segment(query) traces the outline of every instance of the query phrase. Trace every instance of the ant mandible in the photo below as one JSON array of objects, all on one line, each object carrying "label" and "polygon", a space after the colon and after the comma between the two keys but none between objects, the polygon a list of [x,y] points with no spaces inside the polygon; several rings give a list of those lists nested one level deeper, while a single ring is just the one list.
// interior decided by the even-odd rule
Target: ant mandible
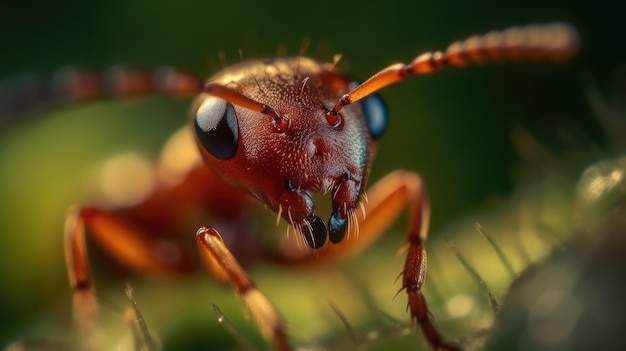
[{"label": "ant mandible", "polygon": [[[189,162],[179,172],[181,181],[173,183],[163,180],[142,203],[122,208],[105,209],[94,206],[78,206],[71,209],[66,222],[65,249],[68,274],[74,292],[74,315],[80,325],[86,328],[93,323],[97,308],[87,256],[85,237],[86,232],[115,257],[137,271],[186,273],[197,266],[193,254],[170,244],[183,242],[171,233],[184,233],[189,211],[201,211],[223,226],[222,235],[213,227],[203,226],[195,233],[203,264],[217,277],[230,283],[256,318],[258,324],[279,351],[290,349],[282,319],[270,300],[256,287],[238,263],[248,257],[250,243],[254,246],[253,205],[250,195],[268,207],[297,231],[300,244],[281,247],[271,256],[277,261],[293,264],[339,256],[365,247],[384,232],[406,205],[409,211],[406,257],[400,291],[406,291],[411,322],[419,325],[429,344],[435,349],[458,350],[462,347],[444,340],[436,328],[421,290],[426,274],[426,252],[424,248],[429,218],[428,199],[420,175],[409,171],[395,171],[380,180],[365,193],[365,188],[379,138],[384,133],[387,123],[385,108],[376,91],[412,75],[431,73],[446,67],[462,67],[495,62],[531,60],[560,61],[567,59],[577,50],[576,30],[564,23],[513,28],[474,37],[450,45],[445,52],[426,52],[407,64],[398,63],[385,68],[359,85],[336,71],[334,63],[323,64],[304,57],[251,60],[225,68],[202,85],[197,78],[176,70],[162,71],[156,76],[130,69],[118,69],[108,79],[108,93],[126,95],[156,90],[181,96],[201,92],[191,108],[191,127],[179,132],[179,138],[190,140],[194,136],[205,167],[199,162]],[[81,97],[96,95],[92,77],[76,75],[68,86],[69,93]],[[325,194],[332,193],[332,212],[326,221],[317,215],[311,193]],[[162,168],[171,171],[189,151],[185,149],[181,154],[172,142],[164,153],[177,155],[162,164]],[[358,236],[358,240],[343,241],[346,236]]]}]

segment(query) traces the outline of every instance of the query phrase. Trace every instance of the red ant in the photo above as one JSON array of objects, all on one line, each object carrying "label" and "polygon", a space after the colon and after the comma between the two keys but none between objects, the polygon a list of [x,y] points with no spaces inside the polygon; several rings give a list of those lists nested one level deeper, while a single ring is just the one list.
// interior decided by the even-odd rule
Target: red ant
[{"label": "red ant", "polygon": [[[231,284],[279,351],[290,349],[283,321],[271,302],[252,282],[238,262],[248,259],[257,242],[253,231],[255,198],[289,223],[295,229],[300,245],[281,246],[272,256],[276,261],[293,264],[340,256],[365,247],[384,232],[406,205],[409,210],[407,249],[400,291],[406,291],[411,322],[419,325],[429,344],[435,349],[458,350],[460,346],[446,341],[436,328],[421,290],[426,274],[426,252],[423,245],[427,235],[429,216],[428,199],[420,176],[410,171],[394,171],[364,192],[378,142],[388,124],[385,108],[376,91],[415,74],[428,74],[447,67],[462,67],[494,62],[530,60],[562,61],[573,55],[577,46],[577,32],[565,23],[514,28],[473,37],[450,45],[445,52],[426,52],[407,64],[398,63],[385,68],[360,84],[335,71],[335,64],[325,64],[303,57],[251,60],[225,68],[202,85],[196,78],[178,71],[166,71],[154,76],[136,70],[120,69],[110,76],[108,88],[121,95],[157,90],[179,95],[201,92],[191,108],[191,127],[178,135],[189,140],[194,136],[204,164],[189,162],[182,172],[182,180],[175,184],[162,180],[145,201],[133,206],[110,210],[82,205],[71,210],[66,223],[65,250],[70,283],[75,292],[74,313],[80,325],[87,326],[94,320],[96,307],[85,242],[85,228],[95,240],[118,259],[136,271],[185,273],[198,265],[173,234],[189,232],[189,212],[209,213],[209,220],[219,224],[222,235],[214,227],[202,226],[195,234],[204,264],[215,276]],[[91,75],[74,75],[69,92],[80,98],[98,94],[99,86]],[[317,215],[311,193],[325,194],[332,193],[332,211],[326,221]],[[183,152],[174,157],[178,161],[188,156],[188,149],[180,151],[171,145],[164,152]],[[175,162],[169,160],[161,166],[172,172]],[[344,241],[345,236],[359,237],[355,240]]]}]

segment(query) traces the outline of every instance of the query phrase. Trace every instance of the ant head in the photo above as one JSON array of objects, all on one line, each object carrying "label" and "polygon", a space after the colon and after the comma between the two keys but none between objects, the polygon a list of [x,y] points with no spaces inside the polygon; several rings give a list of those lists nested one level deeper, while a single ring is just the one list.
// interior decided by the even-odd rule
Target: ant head
[{"label": "ant head", "polygon": [[[343,96],[357,85],[336,72],[331,64],[320,64],[305,57],[250,61],[227,68],[210,79],[203,94],[197,99],[191,114],[197,142],[204,160],[224,180],[256,197],[302,232],[309,246],[316,249],[322,247],[328,238],[335,243],[340,242],[345,235],[349,221],[356,220],[355,212],[363,196],[363,191],[375,149],[375,141],[383,132],[386,126],[386,112],[382,101],[375,95],[366,96],[357,104],[336,108]],[[311,192],[322,194],[332,192],[332,212],[327,222],[316,215]]]}]

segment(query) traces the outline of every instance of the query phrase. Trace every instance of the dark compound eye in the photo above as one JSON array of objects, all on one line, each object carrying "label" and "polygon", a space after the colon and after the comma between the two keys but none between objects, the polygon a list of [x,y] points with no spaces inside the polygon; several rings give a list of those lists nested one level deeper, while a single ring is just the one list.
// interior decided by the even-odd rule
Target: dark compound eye
[{"label": "dark compound eye", "polygon": [[377,139],[386,131],[388,120],[387,109],[383,100],[378,94],[373,94],[366,97],[361,100],[363,110],[365,115],[367,128],[372,138]]},{"label": "dark compound eye", "polygon": [[211,154],[217,158],[224,160],[232,158],[236,154],[239,134],[237,117],[233,106],[222,99],[214,97],[208,97],[202,103],[196,112],[195,121],[195,131],[198,139],[204,148]]}]

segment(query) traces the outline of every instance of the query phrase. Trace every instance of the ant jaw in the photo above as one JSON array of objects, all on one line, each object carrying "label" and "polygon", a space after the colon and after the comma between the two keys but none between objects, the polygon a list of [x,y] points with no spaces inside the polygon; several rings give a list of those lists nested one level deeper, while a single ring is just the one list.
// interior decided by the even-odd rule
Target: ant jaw
[{"label": "ant jaw", "polygon": [[346,234],[348,221],[346,217],[342,218],[340,212],[333,212],[328,221],[328,225],[317,215],[313,214],[311,218],[305,221],[305,225],[298,225],[294,223],[295,226],[299,228],[309,247],[316,250],[321,248],[325,244],[328,237],[333,244],[336,244],[342,241]]},{"label": "ant jaw", "polygon": [[330,241],[334,244],[341,242],[345,236],[347,229],[347,217],[341,217],[341,214],[337,211],[331,215],[328,224],[328,234]]},{"label": "ant jaw", "polygon": [[344,238],[347,231],[349,214],[353,212],[357,205],[360,194],[360,179],[356,179],[348,170],[339,182],[337,182],[333,190],[333,210],[328,223],[330,241],[335,244],[341,242]]},{"label": "ant jaw", "polygon": [[282,194],[279,199],[280,208],[279,213],[282,213],[284,218],[300,232],[301,232],[309,246],[313,249],[319,249],[325,244],[328,234],[328,230],[324,221],[314,213],[315,206],[312,197],[307,191],[300,189],[294,189],[290,181],[286,182],[287,191]]},{"label": "ant jaw", "polygon": [[319,249],[325,244],[328,234],[328,230],[325,222],[321,218],[314,214],[312,220],[308,221],[308,224],[302,228],[302,233],[309,246],[313,249]]},{"label": "ant jaw", "polygon": [[[338,244],[345,238],[350,220],[360,200],[362,176],[357,172],[346,171],[336,178],[327,178],[316,186],[312,188],[296,188],[290,180],[285,181],[286,191],[281,194],[278,200],[279,205],[278,212],[303,235],[306,242],[314,250],[321,248],[326,242],[327,238],[334,244]],[[315,213],[315,203],[309,191],[315,191],[323,194],[329,190],[332,186],[332,211],[327,224]]]},{"label": "ant jaw", "polygon": [[315,250],[320,249],[328,239],[334,244],[340,243],[346,235],[350,216],[354,211],[359,201],[360,182],[353,177],[350,172],[346,172],[335,184],[332,193],[332,204],[333,210],[327,223],[314,213],[315,205],[310,193],[303,189],[295,189],[289,181],[286,182],[287,191],[282,194],[279,199],[279,213],[302,234],[309,247]]}]

